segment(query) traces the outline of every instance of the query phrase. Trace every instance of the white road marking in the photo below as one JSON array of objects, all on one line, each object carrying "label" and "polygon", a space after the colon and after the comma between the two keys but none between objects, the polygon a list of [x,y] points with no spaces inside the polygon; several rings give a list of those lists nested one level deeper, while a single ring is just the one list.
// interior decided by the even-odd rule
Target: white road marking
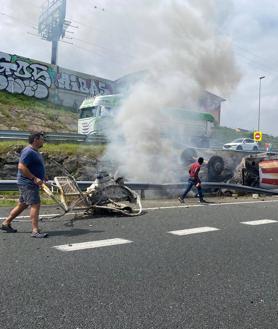
[{"label": "white road marking", "polygon": [[[142,210],[148,211],[157,210],[172,209],[183,208],[204,207],[234,205],[239,205],[265,203],[277,203],[278,201],[278,200],[267,200],[261,201],[263,200],[260,200],[256,201],[243,201],[224,203],[226,202],[220,203],[210,203],[205,205],[201,204],[193,204],[177,205],[169,206],[149,207],[143,208]],[[28,214],[24,216],[19,216],[13,221],[16,222],[30,222],[30,218]],[[50,218],[54,216],[61,215],[57,213],[50,214],[52,213],[49,214],[41,214],[40,217],[43,218]],[[73,212],[69,213],[67,213],[62,216],[69,216],[77,214]],[[0,220],[3,220],[7,217],[0,217]],[[135,218],[137,217],[132,217]]]},{"label": "white road marking", "polygon": [[[12,221],[15,222],[30,222],[30,216],[28,215],[24,215],[22,216],[18,216]],[[61,213],[54,213],[50,214],[40,214],[39,217],[42,218],[50,218],[56,216],[61,215]],[[67,213],[60,217],[72,215],[76,215],[76,213],[72,212],[71,213]],[[2,220],[6,219],[6,217],[0,217],[0,220]]]},{"label": "white road marking", "polygon": [[218,228],[210,227],[196,227],[198,228],[186,229],[182,230],[170,231],[168,233],[181,236],[186,235],[202,233],[207,232],[215,231],[219,230]]},{"label": "white road marking", "polygon": [[199,207],[218,206],[235,205],[239,205],[244,204],[242,205],[249,204],[266,203],[274,203],[278,202],[278,200],[259,200],[257,201],[246,201],[228,202],[218,203],[198,204],[189,204],[181,205],[167,206],[155,207],[143,208],[143,210],[158,210],[169,209],[186,208]]},{"label": "white road marking", "polygon": [[124,244],[131,243],[134,241],[116,238],[113,239],[107,239],[103,240],[93,241],[78,243],[62,245],[54,246],[52,247],[54,248],[61,251],[72,251],[88,249],[103,247],[108,246]]},{"label": "white road marking", "polygon": [[261,225],[266,224],[277,223],[277,221],[276,220],[266,219],[263,219],[259,220],[255,220],[251,221],[241,222],[241,224],[250,225]]}]

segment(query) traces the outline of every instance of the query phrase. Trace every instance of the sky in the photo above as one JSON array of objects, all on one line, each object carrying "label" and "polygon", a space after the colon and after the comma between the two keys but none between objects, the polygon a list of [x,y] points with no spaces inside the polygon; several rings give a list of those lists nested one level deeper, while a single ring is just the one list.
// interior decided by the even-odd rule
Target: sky
[{"label": "sky", "polygon": [[[271,135],[278,136],[278,96],[276,91],[278,86],[277,34],[278,30],[278,2],[274,0],[203,0],[147,0],[68,0],[66,17],[71,23],[63,40],[59,43],[58,64],[67,68],[114,80],[126,74],[160,64],[159,70],[153,71],[156,76],[164,70],[164,78],[170,77],[167,83],[177,87],[184,80],[184,87],[192,92],[201,87],[222,97],[227,101],[222,103],[221,126],[256,130],[258,123],[259,101],[259,81],[261,81],[260,98],[260,130]],[[43,0],[0,0],[0,24],[1,42],[0,51],[23,56],[50,63],[51,51],[51,44],[38,36],[37,24]],[[171,67],[176,73],[171,76],[169,62],[177,64]],[[177,79],[178,68],[183,68],[181,76]]]}]

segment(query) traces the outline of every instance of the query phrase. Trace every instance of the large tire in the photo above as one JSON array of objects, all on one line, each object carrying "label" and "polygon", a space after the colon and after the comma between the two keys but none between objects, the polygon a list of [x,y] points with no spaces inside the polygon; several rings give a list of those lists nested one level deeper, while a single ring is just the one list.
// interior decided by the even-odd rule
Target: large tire
[{"label": "large tire", "polygon": [[237,146],[236,150],[240,151],[243,150],[242,146]]},{"label": "large tire", "polygon": [[221,174],[224,168],[224,161],[222,157],[218,156],[212,156],[208,162],[208,178],[213,181],[218,178]]},{"label": "large tire", "polygon": [[253,151],[258,151],[258,147],[256,146],[254,146],[253,149]]}]

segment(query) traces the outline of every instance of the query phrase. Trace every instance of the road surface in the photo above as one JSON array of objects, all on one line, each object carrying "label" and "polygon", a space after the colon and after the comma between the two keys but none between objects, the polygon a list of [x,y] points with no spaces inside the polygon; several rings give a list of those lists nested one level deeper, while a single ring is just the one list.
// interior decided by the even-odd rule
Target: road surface
[{"label": "road surface", "polygon": [[[74,227],[67,226],[70,216],[57,222],[42,222],[41,227],[50,234],[48,239],[34,239],[30,237],[30,222],[25,216],[13,224],[20,231],[15,234],[0,233],[0,286],[0,329],[58,328],[73,329],[124,329],[159,329],[186,328],[235,329],[276,328],[278,321],[278,288],[277,284],[278,262],[278,199],[273,197],[264,200],[246,199],[218,199],[215,204],[199,205],[196,200],[190,200],[188,205],[180,205],[174,200],[144,201],[145,213],[141,216],[132,218],[112,216],[101,216],[74,222]],[[42,208],[48,214],[57,212],[55,208]],[[0,217],[4,216],[8,209],[0,208]]]}]

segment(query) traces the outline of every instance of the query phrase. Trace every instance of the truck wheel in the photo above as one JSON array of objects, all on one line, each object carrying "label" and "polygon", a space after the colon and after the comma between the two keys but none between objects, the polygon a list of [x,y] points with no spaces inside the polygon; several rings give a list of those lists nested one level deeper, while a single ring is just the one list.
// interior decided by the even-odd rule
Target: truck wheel
[{"label": "truck wheel", "polygon": [[222,172],[224,168],[224,161],[222,157],[218,156],[212,156],[208,162],[208,174],[211,179],[212,179],[215,177],[219,176]]}]

